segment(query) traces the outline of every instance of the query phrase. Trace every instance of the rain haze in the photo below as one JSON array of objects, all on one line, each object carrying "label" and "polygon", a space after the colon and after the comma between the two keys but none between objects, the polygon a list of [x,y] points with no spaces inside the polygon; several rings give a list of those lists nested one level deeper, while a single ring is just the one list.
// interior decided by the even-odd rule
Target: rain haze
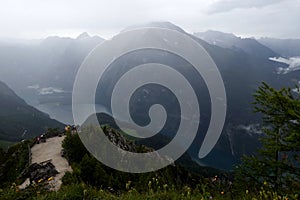
[{"label": "rain haze", "polygon": [[93,35],[98,35],[105,38],[109,38],[118,33],[123,29],[134,24],[146,23],[152,21],[169,21],[181,27],[190,33],[194,32],[205,31],[209,29],[232,33],[244,37],[263,37],[265,36],[279,38],[300,38],[299,32],[300,28],[299,18],[300,20],[300,0],[268,0],[264,1],[256,0],[189,0],[185,1],[175,0],[166,0],[162,1],[152,0],[128,0],[124,1],[120,0],[113,0],[109,1],[99,0],[75,1],[57,0],[47,1],[29,0],[25,1],[19,0],[1,1],[0,14],[1,39],[38,39],[53,35],[75,37],[82,32],[87,32]]},{"label": "rain haze", "polygon": [[83,0],[1,0],[0,13],[0,199],[95,199],[146,200],[167,199],[173,200],[208,199],[212,200],[247,199],[299,199],[300,181],[300,0]]}]

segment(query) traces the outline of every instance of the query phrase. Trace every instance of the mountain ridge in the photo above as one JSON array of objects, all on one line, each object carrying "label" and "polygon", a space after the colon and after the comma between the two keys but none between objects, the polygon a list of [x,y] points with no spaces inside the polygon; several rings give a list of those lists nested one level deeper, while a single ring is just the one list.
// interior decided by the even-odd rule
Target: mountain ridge
[{"label": "mountain ridge", "polygon": [[234,49],[232,50],[238,49],[242,50],[251,55],[257,57],[262,57],[262,56],[267,58],[271,57],[275,57],[279,56],[279,54],[275,52],[270,48],[260,43],[260,42],[253,38],[242,38],[235,35],[231,33],[225,33],[218,31],[209,30],[209,31],[204,32],[200,32],[194,33],[195,36],[213,45],[216,45],[225,48]]},{"label": "mountain ridge", "polygon": [[[209,156],[200,162],[206,165],[229,169],[244,154],[250,154],[255,151],[257,143],[256,134],[243,127],[249,127],[260,123],[260,117],[253,114],[252,108],[253,94],[262,80],[276,88],[294,86],[299,80],[299,72],[289,73],[283,76],[277,73],[278,68],[285,68],[289,65],[269,60],[269,56],[278,55],[275,52],[251,39],[241,39],[231,34],[227,36],[238,41],[240,47],[226,48],[212,44],[186,32],[178,26],[168,22],[156,22],[144,25],[134,26],[134,28],[152,27],[170,28],[192,37],[197,42],[210,54],[218,67],[224,82],[227,95],[228,109],[227,117],[223,132],[219,141]],[[0,77],[10,84],[19,95],[32,105],[39,107],[48,107],[47,112],[54,117],[57,111],[67,118],[72,120],[71,105],[71,92],[75,77],[81,63],[90,50],[96,47],[100,41],[95,42],[84,34],[86,39],[53,39],[54,43],[49,46],[43,45],[27,48],[22,47],[8,49],[0,46]],[[201,126],[194,142],[189,151],[194,159],[198,159],[197,154],[210,119],[210,103],[209,94],[201,76],[195,76],[191,66],[182,60],[165,52],[158,52],[148,51],[133,52],[127,55],[127,61],[120,59],[112,64],[110,70],[106,72],[107,78],[103,79],[102,85],[104,90],[96,95],[96,103],[104,106],[109,112],[110,104],[109,94],[114,85],[115,80],[124,68],[145,63],[141,58],[147,56],[154,62],[158,62],[175,67],[181,72],[185,73],[186,77],[191,79],[199,99],[202,99],[199,103],[201,108]],[[145,104],[137,104],[132,112],[141,124],[147,124],[147,106],[154,102],[166,105],[171,102],[169,97],[155,92],[160,92],[159,88],[151,87],[134,96],[133,102],[139,103],[138,99],[142,99]],[[176,130],[176,123],[165,126],[165,135]],[[174,111],[176,101],[172,101],[169,111]],[[160,102],[155,101],[156,97]],[[260,49],[254,51],[256,47]],[[65,41],[60,44],[61,40]]]},{"label": "mountain ridge", "polygon": [[63,127],[64,125],[55,120],[50,118],[48,114],[42,112],[33,107],[28,105],[24,100],[17,96],[15,92],[11,89],[4,83],[0,81],[0,139],[8,141],[19,141],[23,139],[28,139],[39,135],[43,133],[48,128]]}]

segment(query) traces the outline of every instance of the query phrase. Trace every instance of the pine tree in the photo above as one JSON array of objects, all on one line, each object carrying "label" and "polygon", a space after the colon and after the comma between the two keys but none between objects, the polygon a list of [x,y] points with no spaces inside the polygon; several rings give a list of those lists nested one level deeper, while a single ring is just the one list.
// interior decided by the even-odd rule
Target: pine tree
[{"label": "pine tree", "polygon": [[264,136],[261,137],[262,147],[258,152],[258,155],[254,156],[247,156],[242,159],[242,163],[235,171],[237,183],[245,186],[248,188],[259,188],[262,186],[268,187],[277,192],[291,192],[300,190],[300,101],[293,92],[289,89],[284,88],[279,90],[276,90],[264,83],[254,94],[255,100],[254,104],[255,106],[255,112],[261,113],[263,118],[263,127]]}]

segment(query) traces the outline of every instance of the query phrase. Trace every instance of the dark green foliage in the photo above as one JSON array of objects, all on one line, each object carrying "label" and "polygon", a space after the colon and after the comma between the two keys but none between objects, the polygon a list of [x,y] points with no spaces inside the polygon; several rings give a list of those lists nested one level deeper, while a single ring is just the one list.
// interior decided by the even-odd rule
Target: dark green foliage
[{"label": "dark green foliage", "polygon": [[[67,172],[63,178],[63,186],[58,192],[50,192],[42,185],[35,185],[20,191],[15,184],[9,185],[5,188],[0,190],[0,199],[124,199],[128,200],[134,199],[138,200],[151,199],[209,199],[213,196],[213,199],[271,199],[298,199],[298,193],[293,193],[280,195],[273,191],[269,184],[264,186],[264,188],[254,187],[248,189],[240,187],[238,193],[232,193],[231,184],[222,172],[219,176],[209,177],[205,177],[203,174],[211,174],[208,167],[202,175],[201,170],[200,166],[198,176],[177,165],[175,166],[169,166],[155,172],[140,174],[133,174],[117,171],[102,164],[87,152],[82,144],[78,135],[74,135],[68,134],[63,143],[67,155],[74,160],[71,163],[73,172]],[[262,167],[256,162],[250,162],[247,166],[249,172],[253,172],[255,177],[262,178],[254,173]],[[18,149],[15,146],[9,150],[10,154]],[[72,157],[70,152],[81,156]],[[248,179],[250,184],[254,180]],[[106,131],[110,130],[107,126]],[[26,151],[23,148],[21,152]]]},{"label": "dark green foliage", "polygon": [[66,172],[62,179],[62,183],[65,185],[75,184],[78,183],[78,180],[75,174],[76,173]]},{"label": "dark green foliage", "polygon": [[72,135],[69,133],[68,133],[62,144],[62,146],[65,151],[65,155],[69,162],[72,163],[72,162],[79,163],[82,159],[84,155],[88,153],[88,152],[81,141],[78,134],[74,135]]},{"label": "dark green foliage", "polygon": [[60,128],[56,127],[57,128],[48,128],[45,133],[45,134],[47,138],[54,137],[58,136],[58,135],[63,133],[62,129],[61,131]]},{"label": "dark green foliage", "polygon": [[[194,165],[182,167],[178,161],[174,166],[169,166],[155,172],[140,174],[134,174],[117,171],[104,165],[94,158],[85,148],[77,134],[73,135],[69,133],[63,142],[63,146],[67,158],[71,164],[73,172],[67,172],[63,178],[63,186],[58,192],[47,191],[43,185],[36,185],[20,191],[13,182],[17,179],[22,170],[28,162],[28,145],[32,144],[28,141],[12,146],[7,152],[0,149],[0,164],[5,163],[4,168],[0,168],[1,178],[0,199],[127,199],[136,199],[140,200],[149,199],[243,199],[257,199],[261,200],[268,199],[299,199],[300,185],[299,181],[300,129],[300,102],[289,89],[276,90],[265,84],[255,93],[255,111],[263,114],[264,122],[264,134],[262,140],[263,147],[257,156],[244,157],[243,162],[235,171],[235,177],[233,187],[226,173],[209,168],[205,168]],[[107,136],[121,142],[122,146],[138,152],[146,152],[152,149],[148,147],[139,145],[133,141],[123,138],[122,134],[106,125],[103,129]],[[181,158],[181,163],[190,163],[187,155]]]},{"label": "dark green foliage", "polygon": [[19,182],[19,183],[23,180],[17,180],[22,177],[20,177],[22,171],[28,166],[29,162],[29,149],[33,142],[28,140],[17,144],[9,148],[6,152],[2,150],[0,150],[0,187],[3,187],[15,181]]},{"label": "dark green foliage", "polygon": [[[150,185],[152,191],[161,190],[166,184],[169,187],[180,189],[185,186],[192,188],[196,188],[196,185],[203,183],[212,184],[211,183],[210,179],[205,179],[205,175],[217,172],[214,170],[210,173],[208,173],[209,169],[198,166],[197,175],[189,171],[179,165],[169,166],[155,172],[139,174],[126,173],[115,170],[104,165],[90,155],[82,144],[78,135],[67,134],[67,136],[63,142],[63,147],[66,153],[67,157],[73,168],[73,173],[67,173],[63,179],[63,183],[66,185],[72,184],[74,182],[83,182],[86,184],[99,188],[105,189],[114,192],[120,192],[128,190],[128,184],[137,191],[142,192],[148,190]],[[131,150],[146,152],[151,150],[150,148],[140,145],[135,144],[133,141],[129,141],[121,136],[123,135],[115,130],[106,126],[104,129],[109,137],[114,137],[116,141],[122,141],[121,144],[123,147],[130,146]],[[228,178],[226,179],[224,175],[226,173],[220,172],[220,177],[224,177],[224,181],[220,185],[228,185]],[[204,174],[201,174],[201,170],[203,170]],[[92,129],[92,126],[87,128]],[[188,157],[184,158],[188,160]],[[196,166],[192,167],[196,169]],[[211,185],[211,189],[214,187]]]},{"label": "dark green foliage", "polygon": [[0,148],[4,149],[2,150],[7,150],[8,148],[14,144],[14,142],[7,141],[1,140],[0,140]]},{"label": "dark green foliage", "polygon": [[295,192],[300,190],[300,117],[300,100],[294,95],[290,89],[284,89],[276,90],[272,88],[265,83],[263,84],[254,95],[255,99],[255,112],[259,112],[263,115],[264,127],[264,135],[261,139],[263,146],[259,151],[257,156],[244,157],[243,162],[236,170],[236,185],[240,186],[242,185],[247,188],[259,190],[261,186],[267,187],[279,193],[286,193]]}]

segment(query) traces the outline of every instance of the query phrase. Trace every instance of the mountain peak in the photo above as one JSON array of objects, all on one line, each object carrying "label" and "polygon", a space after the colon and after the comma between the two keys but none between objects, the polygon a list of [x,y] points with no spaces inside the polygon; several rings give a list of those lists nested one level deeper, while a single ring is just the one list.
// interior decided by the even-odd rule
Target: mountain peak
[{"label": "mountain peak", "polygon": [[83,39],[90,38],[90,35],[86,32],[84,32],[80,34],[76,39]]},{"label": "mountain peak", "polygon": [[184,33],[186,33],[183,29],[176,25],[170,22],[166,21],[155,21],[146,23],[142,24],[139,24],[131,26],[128,27],[123,30],[122,32],[134,29],[141,28],[153,27],[156,28],[165,28],[178,31]]},{"label": "mountain peak", "polygon": [[206,30],[208,31],[202,32],[194,33],[194,35],[205,38],[220,38],[233,39],[237,39],[240,37],[238,37],[232,33],[227,33],[219,31],[213,30]]}]

